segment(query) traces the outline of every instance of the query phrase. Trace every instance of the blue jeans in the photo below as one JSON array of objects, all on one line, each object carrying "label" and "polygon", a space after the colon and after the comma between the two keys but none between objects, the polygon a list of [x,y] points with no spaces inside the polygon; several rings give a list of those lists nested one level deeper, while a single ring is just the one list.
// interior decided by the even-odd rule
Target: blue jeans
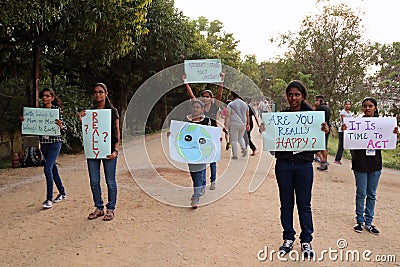
[{"label": "blue jeans", "polygon": [[363,172],[353,171],[355,176],[356,184],[356,219],[357,223],[365,223],[365,225],[371,225],[374,216],[374,212],[376,196],[376,192],[381,174],[381,170],[373,172],[366,173],[368,172]]},{"label": "blue jeans", "polygon": [[295,240],[295,235],[296,233],[293,227],[293,223],[294,201],[296,201],[301,229],[300,238],[301,242],[312,242],[313,225],[311,207],[311,196],[313,180],[313,168],[311,162],[298,163],[290,160],[285,160],[277,159],[275,168],[275,172],[279,189],[280,202],[281,206],[281,222],[283,229],[283,239]]},{"label": "blue jeans", "polygon": [[188,164],[190,172],[191,177],[193,182],[194,194],[192,195],[192,199],[199,199],[201,195],[202,188],[205,187],[206,175],[206,164]]},{"label": "blue jeans", "polygon": [[[211,164],[210,162],[210,173],[211,171],[210,180],[211,182],[215,182],[216,180],[216,162],[212,162]],[[205,183],[204,186],[206,185]]]},{"label": "blue jeans", "polygon": [[104,206],[102,197],[102,193],[100,183],[100,163],[102,160],[106,182],[108,190],[108,202],[106,206],[108,210],[114,210],[116,205],[117,193],[116,172],[117,158],[113,159],[87,159],[87,162],[90,179],[90,184],[93,197],[94,204],[97,209],[103,210]]},{"label": "blue jeans", "polygon": [[46,160],[44,168],[45,178],[46,176],[47,193],[46,200],[52,201],[53,195],[53,180],[60,194],[65,195],[65,190],[62,183],[58,170],[56,163],[57,156],[58,156],[62,146],[62,142],[57,142],[55,143],[41,144],[41,150]]}]

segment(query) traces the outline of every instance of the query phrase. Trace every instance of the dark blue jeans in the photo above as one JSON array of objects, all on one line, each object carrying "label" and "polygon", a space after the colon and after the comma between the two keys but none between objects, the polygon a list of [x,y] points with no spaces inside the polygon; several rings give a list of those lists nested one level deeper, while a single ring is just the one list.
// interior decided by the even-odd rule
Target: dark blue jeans
[{"label": "dark blue jeans", "polygon": [[60,194],[65,195],[65,190],[62,183],[58,170],[56,163],[57,156],[58,156],[62,146],[62,142],[57,142],[55,143],[41,144],[41,150],[46,160],[44,168],[45,178],[46,176],[47,193],[46,200],[52,201],[53,195],[53,182],[54,182]]},{"label": "dark blue jeans", "polygon": [[[211,164],[210,162],[210,180],[211,182],[215,182],[216,180],[216,162],[212,162]],[[206,185],[205,183],[204,186]]]},{"label": "dark blue jeans", "polygon": [[339,162],[339,160],[340,162],[344,151],[343,145],[344,133],[342,132],[338,132],[338,149],[335,157],[335,161]]},{"label": "dark blue jeans", "polygon": [[295,240],[295,235],[296,233],[293,227],[293,220],[294,204],[296,200],[301,229],[300,238],[300,242],[312,242],[313,225],[311,207],[311,196],[313,180],[313,171],[312,162],[306,162],[300,163],[290,160],[285,160],[277,159],[275,168],[275,172],[279,189],[280,202],[281,206],[281,222],[283,229],[283,239]]},{"label": "dark blue jeans", "polygon": [[206,164],[188,164],[190,172],[191,177],[193,182],[193,186],[194,192],[192,196],[192,199],[199,199],[201,195],[202,188],[205,186],[206,176]]},{"label": "dark blue jeans", "polygon": [[102,210],[104,207],[101,188],[100,183],[100,163],[103,163],[104,172],[107,186],[108,190],[108,202],[106,206],[108,210],[114,210],[116,205],[117,195],[116,169],[117,162],[117,158],[112,159],[87,159],[87,162],[90,179],[90,184],[94,203],[96,208]]}]

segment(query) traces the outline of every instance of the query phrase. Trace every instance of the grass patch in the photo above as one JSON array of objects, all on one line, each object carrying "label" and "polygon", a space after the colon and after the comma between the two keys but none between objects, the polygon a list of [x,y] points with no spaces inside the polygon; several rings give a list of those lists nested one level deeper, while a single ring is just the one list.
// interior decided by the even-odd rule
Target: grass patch
[{"label": "grass patch", "polygon": [[11,168],[12,166],[12,162],[10,158],[2,158],[4,159],[0,159],[0,169]]},{"label": "grass patch", "polygon": [[[392,150],[382,150],[382,161],[383,167],[399,170],[400,170],[400,148],[399,145],[396,149]],[[329,154],[335,156],[337,151],[338,142],[338,138],[330,136],[328,142],[328,148]],[[351,158],[350,151],[345,149],[342,158],[348,159],[351,160]]]}]

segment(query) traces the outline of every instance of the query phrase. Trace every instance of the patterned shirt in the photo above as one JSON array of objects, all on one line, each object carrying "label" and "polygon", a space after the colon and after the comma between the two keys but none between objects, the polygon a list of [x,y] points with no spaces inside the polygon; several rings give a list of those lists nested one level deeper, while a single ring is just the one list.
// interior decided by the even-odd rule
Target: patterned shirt
[{"label": "patterned shirt", "polygon": [[[53,136],[49,136],[45,135],[47,136],[39,136],[40,143],[43,144],[47,144],[51,143],[62,142],[62,138],[61,135]],[[63,113],[61,108],[57,106],[53,105],[52,104],[51,109],[59,109],[59,119],[60,121],[61,119],[63,128],[62,127],[61,133],[65,133],[67,129],[65,122],[63,119]]]}]

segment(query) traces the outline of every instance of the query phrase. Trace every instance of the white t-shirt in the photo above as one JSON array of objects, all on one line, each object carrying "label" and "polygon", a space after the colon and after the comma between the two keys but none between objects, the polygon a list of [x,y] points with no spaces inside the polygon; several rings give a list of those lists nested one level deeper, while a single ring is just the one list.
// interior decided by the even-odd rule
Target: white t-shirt
[{"label": "white t-shirt", "polygon": [[340,127],[338,128],[338,132],[342,132],[341,125],[342,127],[343,121],[342,116],[345,117],[353,117],[353,113],[351,111],[347,112],[344,110],[343,109],[340,113]]}]

